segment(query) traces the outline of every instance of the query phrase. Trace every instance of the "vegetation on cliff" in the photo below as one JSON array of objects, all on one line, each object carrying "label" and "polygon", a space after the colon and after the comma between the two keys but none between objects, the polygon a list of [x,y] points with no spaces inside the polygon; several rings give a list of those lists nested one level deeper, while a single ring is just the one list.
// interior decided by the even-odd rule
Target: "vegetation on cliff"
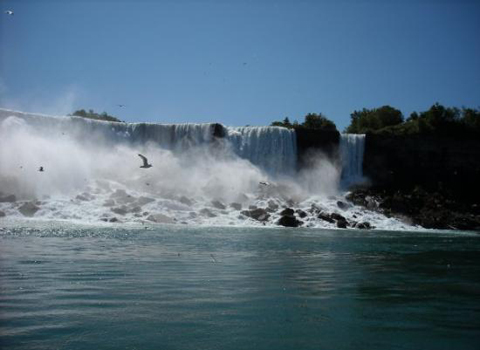
[{"label": "vegetation on cliff", "polygon": [[81,110],[77,110],[70,115],[75,116],[77,116],[89,119],[100,120],[105,121],[118,122],[122,122],[122,121],[115,117],[110,115],[105,112],[103,112],[100,114],[95,112],[91,109],[88,110],[88,112],[83,109],[79,109]]},{"label": "vegetation on cliff", "polygon": [[330,120],[325,116],[321,113],[308,113],[305,117],[304,122],[300,124],[295,120],[292,124],[287,116],[283,121],[276,121],[271,124],[271,126],[279,126],[288,128],[299,129],[324,130],[337,131],[335,123]]},{"label": "vegetation on cliff", "polygon": [[414,112],[404,121],[401,112],[389,106],[384,106],[378,109],[355,111],[351,114],[351,124],[346,128],[346,132],[353,133],[364,133],[371,132],[380,134],[403,135],[434,135],[453,136],[476,135],[480,134],[480,110],[468,108],[445,107],[437,103],[430,107],[427,111],[419,112]]}]

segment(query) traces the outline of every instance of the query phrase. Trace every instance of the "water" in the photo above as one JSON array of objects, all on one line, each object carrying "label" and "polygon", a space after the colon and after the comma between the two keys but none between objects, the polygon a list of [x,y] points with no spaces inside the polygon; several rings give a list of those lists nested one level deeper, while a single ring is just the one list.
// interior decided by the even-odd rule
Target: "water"
[{"label": "water", "polygon": [[342,174],[341,174],[343,186],[348,186],[354,184],[364,182],[365,180],[363,176],[363,164],[365,144],[365,134],[341,134],[340,144],[340,148],[342,160]]},{"label": "water", "polygon": [[466,233],[357,231],[256,228],[190,228],[174,226],[125,227],[119,228],[51,223],[6,224],[0,232],[0,348],[5,349],[478,349],[480,345],[480,236]]}]

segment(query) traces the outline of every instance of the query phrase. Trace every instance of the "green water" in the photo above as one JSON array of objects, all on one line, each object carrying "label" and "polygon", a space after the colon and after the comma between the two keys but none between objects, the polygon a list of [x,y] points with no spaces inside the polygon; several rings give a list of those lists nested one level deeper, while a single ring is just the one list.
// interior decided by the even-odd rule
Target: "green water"
[{"label": "green water", "polygon": [[0,231],[0,349],[480,349],[480,235],[459,233],[383,232],[233,228],[193,228],[162,227],[149,230],[139,228],[121,229],[41,224],[29,228],[7,227]]}]

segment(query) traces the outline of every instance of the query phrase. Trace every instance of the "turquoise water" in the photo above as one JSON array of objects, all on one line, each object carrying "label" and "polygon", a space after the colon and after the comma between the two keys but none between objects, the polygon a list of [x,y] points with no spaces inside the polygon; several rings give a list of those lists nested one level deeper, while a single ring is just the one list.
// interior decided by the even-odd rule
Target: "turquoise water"
[{"label": "turquoise water", "polygon": [[0,349],[480,349],[480,236],[474,234],[422,232],[381,232],[285,229],[219,228],[189,228],[169,227],[120,229],[52,224],[30,224],[30,228],[7,227],[0,231]]}]

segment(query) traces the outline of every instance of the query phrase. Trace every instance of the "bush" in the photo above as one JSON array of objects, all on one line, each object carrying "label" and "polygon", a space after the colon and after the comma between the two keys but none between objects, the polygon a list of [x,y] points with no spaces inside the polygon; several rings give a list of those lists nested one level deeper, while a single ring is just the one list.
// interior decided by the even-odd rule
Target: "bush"
[{"label": "bush", "polygon": [[101,114],[94,112],[91,108],[88,112],[83,109],[81,109],[76,111],[71,115],[81,117],[89,119],[99,120],[115,122],[120,122],[122,121],[117,118],[107,114],[106,112],[102,112]]},{"label": "bush", "polygon": [[321,130],[326,130],[337,131],[336,125],[332,121],[327,118],[321,113],[317,114],[318,113],[310,113],[305,116],[304,123],[300,124],[295,120],[292,124],[287,116],[282,122],[278,121],[273,122],[270,126],[279,126],[289,128],[297,129],[304,128],[302,129]]}]

